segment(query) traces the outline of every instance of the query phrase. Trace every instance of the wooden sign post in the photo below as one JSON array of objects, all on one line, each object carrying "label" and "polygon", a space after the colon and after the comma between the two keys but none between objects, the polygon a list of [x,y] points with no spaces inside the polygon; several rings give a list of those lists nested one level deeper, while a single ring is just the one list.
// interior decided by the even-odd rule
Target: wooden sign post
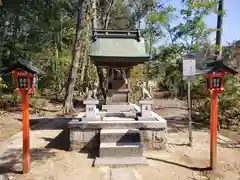
[{"label": "wooden sign post", "polygon": [[188,95],[187,93],[188,99],[188,120],[189,138],[189,146],[192,146],[193,141],[192,132],[192,108],[191,91],[191,78],[192,80],[196,73],[196,59],[194,54],[188,54],[184,57],[183,62],[182,68],[183,79],[187,81],[188,85]]}]

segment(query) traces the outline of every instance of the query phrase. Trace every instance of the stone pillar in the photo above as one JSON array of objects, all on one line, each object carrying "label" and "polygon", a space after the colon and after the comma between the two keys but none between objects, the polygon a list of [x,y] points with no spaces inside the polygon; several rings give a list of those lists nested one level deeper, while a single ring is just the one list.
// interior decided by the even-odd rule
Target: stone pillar
[{"label": "stone pillar", "polygon": [[97,116],[98,109],[96,108],[98,107],[96,107],[99,102],[99,101],[95,99],[89,98],[90,99],[86,99],[84,102],[84,103],[86,106],[86,113],[85,117],[82,118],[82,121],[89,121],[100,120],[100,116]]},{"label": "stone pillar", "polygon": [[155,119],[152,114],[152,110],[153,100],[151,99],[147,100],[149,99],[143,99],[145,100],[140,100],[140,106],[141,116],[137,118],[139,119],[137,120],[153,120]]}]

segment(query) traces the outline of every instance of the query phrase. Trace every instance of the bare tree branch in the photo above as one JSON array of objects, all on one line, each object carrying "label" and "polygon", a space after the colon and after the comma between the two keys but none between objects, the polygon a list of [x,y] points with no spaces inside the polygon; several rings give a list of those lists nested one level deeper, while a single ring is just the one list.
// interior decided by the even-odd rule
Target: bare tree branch
[{"label": "bare tree branch", "polygon": [[110,2],[106,15],[106,17],[104,23],[104,29],[107,29],[109,24],[110,17],[112,10],[113,6],[116,4],[116,0],[111,0],[111,4]]}]

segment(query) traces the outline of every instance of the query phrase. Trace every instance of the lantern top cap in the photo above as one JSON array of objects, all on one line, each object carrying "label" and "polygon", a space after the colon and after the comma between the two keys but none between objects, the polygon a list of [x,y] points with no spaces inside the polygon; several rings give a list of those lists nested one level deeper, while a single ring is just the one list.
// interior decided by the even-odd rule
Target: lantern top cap
[{"label": "lantern top cap", "polygon": [[207,74],[219,71],[228,73],[234,75],[238,73],[237,71],[224,64],[223,59],[221,60],[219,60],[206,63],[205,67],[204,68],[200,70],[198,74],[200,75],[201,74]]},{"label": "lantern top cap", "polygon": [[7,74],[17,69],[22,69],[32,74],[44,74],[44,72],[40,69],[32,65],[32,62],[31,62],[20,57],[18,58],[17,58],[16,62],[10,66],[11,67],[5,68],[6,69],[0,71],[1,74]]}]

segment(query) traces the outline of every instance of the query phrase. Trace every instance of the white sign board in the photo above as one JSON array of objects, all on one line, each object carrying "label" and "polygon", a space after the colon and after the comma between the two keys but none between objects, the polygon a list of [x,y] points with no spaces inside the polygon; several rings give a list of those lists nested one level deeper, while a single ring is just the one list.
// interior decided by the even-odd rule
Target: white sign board
[{"label": "white sign board", "polygon": [[195,75],[196,71],[196,63],[195,59],[185,59],[187,60],[183,60],[183,75],[184,79],[186,77],[190,77]]}]

